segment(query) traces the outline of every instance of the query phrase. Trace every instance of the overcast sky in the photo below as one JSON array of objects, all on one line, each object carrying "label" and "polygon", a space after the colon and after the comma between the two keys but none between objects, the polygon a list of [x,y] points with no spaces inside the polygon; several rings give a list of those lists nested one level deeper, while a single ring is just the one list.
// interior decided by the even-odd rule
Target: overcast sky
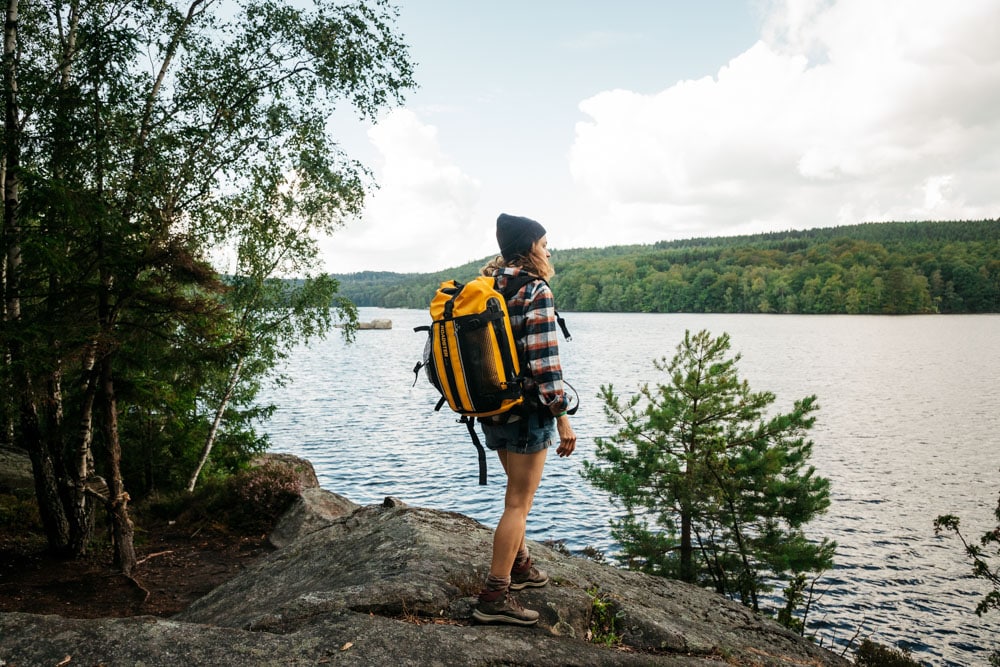
[{"label": "overcast sky", "polygon": [[500,212],[529,216],[545,225],[552,248],[573,248],[833,226],[870,221],[1000,218],[1000,3],[996,0],[704,0],[504,0],[399,0],[399,27],[411,49],[419,89],[408,94],[406,104],[365,127],[347,119],[335,129],[346,150],[372,168],[380,188],[369,200],[364,214],[323,242],[326,271],[337,273],[371,270],[432,272],[496,254],[495,219]]}]

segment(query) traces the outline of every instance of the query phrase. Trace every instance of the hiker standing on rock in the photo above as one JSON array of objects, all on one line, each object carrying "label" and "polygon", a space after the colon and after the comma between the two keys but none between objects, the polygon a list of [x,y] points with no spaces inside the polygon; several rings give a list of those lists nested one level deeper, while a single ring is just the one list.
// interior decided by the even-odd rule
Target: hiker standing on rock
[{"label": "hiker standing on rock", "polygon": [[544,227],[533,219],[502,214],[497,219],[496,235],[501,254],[482,269],[482,274],[497,278],[497,288],[502,291],[508,281],[526,273],[539,279],[523,285],[507,302],[512,327],[524,373],[527,377],[526,394],[537,396],[528,409],[481,420],[487,448],[497,452],[507,477],[504,510],[495,531],[490,571],[473,614],[478,621],[530,625],[537,623],[539,612],[523,608],[510,592],[529,587],[542,587],[548,583],[548,575],[533,565],[525,542],[526,520],[542,475],[548,449],[558,433],[557,453],[561,458],[571,455],[575,449],[576,437],[567,414],[569,400],[564,390],[557,340],[557,319],[552,292],[546,281],[554,275]]}]

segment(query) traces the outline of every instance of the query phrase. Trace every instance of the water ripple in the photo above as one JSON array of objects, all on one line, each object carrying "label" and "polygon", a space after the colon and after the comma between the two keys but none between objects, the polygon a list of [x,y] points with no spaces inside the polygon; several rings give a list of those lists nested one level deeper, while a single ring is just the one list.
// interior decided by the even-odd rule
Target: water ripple
[{"label": "water ripple", "polygon": [[[840,652],[854,636],[909,648],[920,662],[931,665],[984,664],[987,650],[997,647],[1000,628],[996,615],[979,618],[972,612],[986,585],[971,577],[958,540],[933,535],[931,522],[938,514],[958,514],[968,535],[976,536],[988,529],[1000,480],[1000,396],[994,385],[1000,374],[1000,317],[836,317],[685,315],[616,315],[567,313],[575,340],[560,347],[569,378],[581,395],[582,408],[573,423],[579,437],[578,454],[568,460],[550,456],[529,522],[530,539],[563,541],[574,552],[589,546],[612,555],[617,549],[607,524],[620,513],[606,495],[590,487],[580,476],[582,459],[593,458],[593,438],[609,433],[597,396],[601,384],[613,383],[618,393],[632,393],[640,383],[662,381],[651,360],[671,355],[686,329],[730,333],[733,350],[743,353],[739,371],[754,390],[775,392],[777,409],[787,410],[793,400],[815,393],[819,397],[813,464],[832,484],[831,510],[808,526],[808,534],[837,540],[836,566],[818,581],[808,623],[821,643]],[[502,511],[503,475],[498,462],[490,456],[488,486],[478,487],[478,460],[465,428],[449,411],[433,412],[436,395],[422,375],[414,387],[412,369],[424,342],[411,328],[424,322],[424,311],[362,309],[362,319],[392,318],[393,330],[360,332],[352,346],[335,337],[293,351],[286,371],[293,381],[263,397],[280,408],[265,428],[276,450],[298,454],[313,462],[322,486],[361,504],[379,503],[388,494],[413,504],[460,512],[492,527]],[[615,345],[608,331],[630,331],[628,344]]]}]

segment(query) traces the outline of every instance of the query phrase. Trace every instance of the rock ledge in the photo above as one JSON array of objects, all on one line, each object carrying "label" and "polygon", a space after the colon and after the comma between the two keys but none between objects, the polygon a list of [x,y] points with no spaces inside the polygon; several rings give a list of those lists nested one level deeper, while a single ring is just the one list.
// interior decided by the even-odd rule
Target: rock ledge
[{"label": "rock ledge", "polygon": [[[0,614],[0,665],[72,664],[145,665],[440,665],[720,665],[850,665],[849,661],[708,590],[568,556],[533,542],[530,546],[534,559],[552,577],[549,587],[520,591],[519,600],[542,614],[537,628],[474,625],[470,613],[488,561],[493,531],[461,514],[409,506],[394,497],[381,504],[361,507],[335,494],[312,487],[285,517],[271,538],[279,548],[172,619],[148,617],[88,620],[16,613]],[[595,592],[616,608],[623,647],[611,648],[587,641]]]}]

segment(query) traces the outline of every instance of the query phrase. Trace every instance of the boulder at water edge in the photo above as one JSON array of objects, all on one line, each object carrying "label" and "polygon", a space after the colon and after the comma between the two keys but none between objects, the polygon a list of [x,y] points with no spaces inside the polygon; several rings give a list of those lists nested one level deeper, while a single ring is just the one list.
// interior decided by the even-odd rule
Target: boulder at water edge
[{"label": "boulder at water edge", "polygon": [[[25,614],[0,614],[0,664],[77,664],[132,665],[476,665],[719,665],[850,665],[846,660],[710,591],[569,556],[535,543],[530,545],[535,561],[552,577],[548,587],[518,592],[519,600],[542,614],[537,628],[473,625],[469,617],[489,559],[493,531],[460,514],[407,506],[391,498],[381,505],[354,507],[343,499],[310,493],[291,511],[280,548],[170,620],[151,617],[87,620]],[[588,641],[594,594],[611,603],[622,647],[607,647]]]}]

